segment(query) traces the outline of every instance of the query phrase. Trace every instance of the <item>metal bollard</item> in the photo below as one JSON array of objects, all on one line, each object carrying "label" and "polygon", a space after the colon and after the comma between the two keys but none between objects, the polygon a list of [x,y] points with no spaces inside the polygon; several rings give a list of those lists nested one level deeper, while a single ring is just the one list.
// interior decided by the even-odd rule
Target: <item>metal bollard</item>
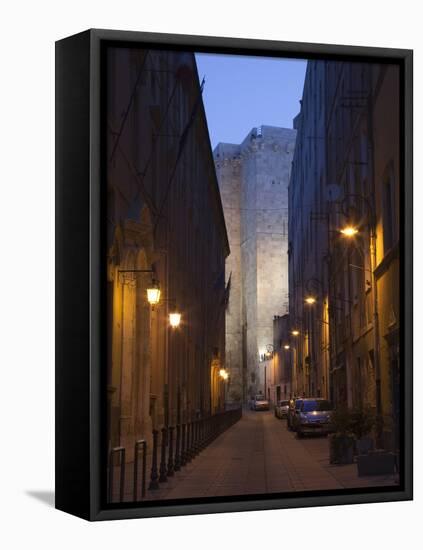
[{"label": "metal bollard", "polygon": [[169,427],[168,430],[168,461],[167,472],[167,476],[170,477],[174,475],[174,471],[173,450],[173,435],[174,427]]},{"label": "metal bollard", "polygon": [[191,448],[190,450],[192,432],[191,431],[192,423],[188,422],[186,425],[186,437],[185,458],[185,464],[190,463],[192,458],[191,453]]},{"label": "metal bollard", "polygon": [[142,454],[141,484],[141,498],[145,497],[146,483],[146,466],[147,444],[145,440],[139,440],[135,443],[134,456],[134,469],[133,492],[133,500],[137,502],[138,496],[138,490],[139,468],[139,459],[140,451]]},{"label": "metal bollard", "polygon": [[166,456],[167,434],[167,428],[163,427],[161,431],[162,432],[161,447],[161,452],[160,471],[159,482],[165,482],[167,481],[167,477],[166,472],[167,472],[166,463]]},{"label": "metal bollard", "polygon": [[110,503],[113,502],[114,471],[114,461],[113,459],[115,455],[119,455],[120,467],[120,477],[119,498],[119,502],[123,502],[124,498],[125,474],[125,447],[116,447],[111,450],[109,458],[109,492],[108,499]]},{"label": "metal bollard", "polygon": [[191,455],[194,459],[197,454],[197,429],[198,421],[194,420],[192,424],[192,432],[191,451]]},{"label": "metal bollard", "polygon": [[151,475],[149,487],[150,490],[155,490],[159,488],[158,477],[157,458],[158,436],[158,430],[152,430],[153,440],[153,445],[152,460]]},{"label": "metal bollard", "polygon": [[174,467],[174,471],[179,471],[181,466],[181,458],[180,454],[181,448],[181,427],[179,423],[176,427],[176,443],[175,450]]},{"label": "metal bollard", "polygon": [[205,419],[202,418],[199,423],[199,451],[201,451],[204,449],[205,445]]},{"label": "metal bollard", "polygon": [[196,421],[194,420],[191,424],[191,440],[190,451],[191,459],[195,458],[196,454],[195,449],[196,426]]},{"label": "metal bollard", "polygon": [[181,449],[181,466],[184,466],[186,463],[186,424],[183,424],[182,426],[182,430]]}]

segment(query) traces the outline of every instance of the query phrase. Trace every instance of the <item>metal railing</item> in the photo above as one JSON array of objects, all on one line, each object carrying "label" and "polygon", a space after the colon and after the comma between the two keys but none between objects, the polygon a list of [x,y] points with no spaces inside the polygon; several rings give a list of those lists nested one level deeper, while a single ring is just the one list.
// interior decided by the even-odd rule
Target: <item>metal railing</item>
[{"label": "metal railing", "polygon": [[[152,431],[152,449],[150,459],[150,469],[148,491],[155,491],[171,477],[189,463],[221,434],[242,418],[242,408],[235,408],[211,416],[190,421]],[[109,457],[108,503],[114,502],[114,494],[119,493],[119,502],[123,502],[125,493],[125,447],[116,447],[111,450]],[[132,500],[136,501],[146,498],[147,470],[147,443],[144,439],[136,441],[134,449]],[[115,485],[115,468],[119,467],[119,481],[117,489]],[[117,465],[116,456],[119,456]]]}]

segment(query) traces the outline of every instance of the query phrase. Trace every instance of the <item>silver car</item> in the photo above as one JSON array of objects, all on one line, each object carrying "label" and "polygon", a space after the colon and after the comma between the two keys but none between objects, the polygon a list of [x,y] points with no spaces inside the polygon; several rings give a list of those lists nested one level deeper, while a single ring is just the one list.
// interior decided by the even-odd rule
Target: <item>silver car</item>
[{"label": "silver car", "polygon": [[275,407],[275,415],[276,417],[281,419],[286,418],[288,414],[289,404],[289,400],[282,400],[278,401]]},{"label": "silver car", "polygon": [[253,401],[253,410],[257,411],[264,410],[269,410],[269,402],[264,396],[260,394],[261,395],[256,395]]}]

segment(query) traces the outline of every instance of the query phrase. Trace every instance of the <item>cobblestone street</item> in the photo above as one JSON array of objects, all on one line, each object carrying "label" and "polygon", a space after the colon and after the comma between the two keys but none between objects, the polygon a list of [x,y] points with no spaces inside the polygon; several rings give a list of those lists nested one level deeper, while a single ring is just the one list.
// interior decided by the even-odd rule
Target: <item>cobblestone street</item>
[{"label": "cobblestone street", "polygon": [[287,431],[285,421],[276,419],[272,412],[256,412],[244,411],[242,419],[220,436],[190,463],[166,482],[161,484],[158,491],[147,491],[147,499],[169,499],[273,493],[324,489],[336,489],[392,485],[396,483],[394,476],[384,476],[358,477],[356,464],[339,466],[329,464],[328,454],[328,440],[324,437],[312,437],[299,440],[294,433]]}]

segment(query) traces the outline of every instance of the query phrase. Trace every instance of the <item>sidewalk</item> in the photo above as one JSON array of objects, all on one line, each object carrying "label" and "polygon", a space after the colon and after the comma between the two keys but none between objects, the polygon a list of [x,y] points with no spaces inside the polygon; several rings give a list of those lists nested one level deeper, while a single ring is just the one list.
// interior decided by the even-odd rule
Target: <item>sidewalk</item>
[{"label": "sidewalk", "polygon": [[147,491],[146,500],[154,500],[273,493],[300,491],[395,485],[394,476],[375,476],[358,478],[356,464],[342,466],[329,464],[328,455],[328,440],[324,438],[310,438],[298,440],[294,434],[286,430],[285,422],[275,418],[271,412],[253,412],[245,411],[242,419],[220,436],[191,462],[166,482],[160,484],[160,489],[153,491]]}]

